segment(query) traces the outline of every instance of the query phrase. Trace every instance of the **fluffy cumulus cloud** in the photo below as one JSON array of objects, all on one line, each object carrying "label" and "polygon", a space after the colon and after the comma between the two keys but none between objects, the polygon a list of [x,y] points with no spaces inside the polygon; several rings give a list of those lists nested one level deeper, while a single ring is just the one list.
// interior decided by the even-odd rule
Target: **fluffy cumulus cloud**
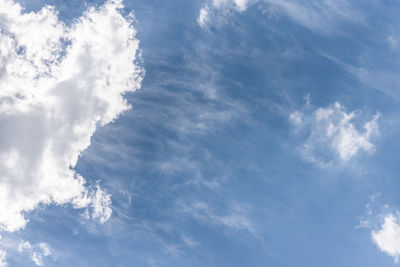
[{"label": "fluffy cumulus cloud", "polygon": [[397,215],[389,214],[384,217],[384,221],[381,227],[378,231],[372,231],[372,240],[378,247],[382,252],[386,253],[394,258],[397,263],[400,253],[400,230],[399,219]]},{"label": "fluffy cumulus cloud", "polygon": [[42,204],[61,204],[70,203],[77,208],[89,207],[93,212],[93,218],[97,218],[104,222],[111,215],[110,196],[98,186],[89,188],[85,183],[85,179],[74,171],[80,153],[90,145],[90,139],[97,127],[110,123],[129,107],[122,94],[137,89],[140,85],[143,70],[136,64],[138,53],[138,43],[132,23],[131,17],[125,17],[120,13],[121,1],[109,0],[102,7],[89,9],[69,27],[60,21],[54,8],[47,6],[37,12],[24,13],[20,5],[11,0],[0,0],[0,228],[7,231],[13,231],[23,228],[27,221],[24,215]]},{"label": "fluffy cumulus cloud", "polygon": [[290,0],[215,0],[208,1],[200,11],[199,16],[197,20],[200,26],[205,27],[222,22],[226,21],[226,17],[233,12],[243,12],[251,5],[259,3],[264,13],[274,16],[284,14],[297,23],[313,31],[321,32],[325,33],[334,31],[338,31],[336,24],[342,21],[350,21],[356,23],[363,23],[363,16],[353,8],[348,0],[327,1],[311,0],[313,1]]},{"label": "fluffy cumulus cloud", "polygon": [[289,118],[298,133],[302,131],[307,133],[307,138],[301,149],[303,156],[310,161],[325,164],[329,162],[333,157],[332,153],[337,155],[343,161],[347,161],[360,151],[372,153],[375,149],[371,139],[379,133],[378,124],[379,114],[374,115],[369,121],[363,122],[360,118],[360,114],[356,112],[347,113],[343,106],[336,102],[335,104],[326,108],[320,108],[310,114],[298,111],[291,113]]}]

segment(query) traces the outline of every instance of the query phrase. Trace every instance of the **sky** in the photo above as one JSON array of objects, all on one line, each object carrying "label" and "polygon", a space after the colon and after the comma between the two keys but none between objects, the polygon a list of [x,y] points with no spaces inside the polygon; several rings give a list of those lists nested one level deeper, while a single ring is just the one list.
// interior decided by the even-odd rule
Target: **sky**
[{"label": "sky", "polygon": [[69,266],[164,267],[191,266],[230,267],[301,266],[310,267],[397,266],[400,255],[400,187],[398,159],[400,155],[400,36],[398,32],[400,5],[397,1],[287,0],[0,0],[0,266]]}]

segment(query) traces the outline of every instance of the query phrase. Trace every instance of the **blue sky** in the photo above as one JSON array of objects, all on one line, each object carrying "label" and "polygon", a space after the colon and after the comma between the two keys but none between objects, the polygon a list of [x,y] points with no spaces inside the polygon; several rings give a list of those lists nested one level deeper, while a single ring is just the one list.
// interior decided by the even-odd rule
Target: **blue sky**
[{"label": "blue sky", "polygon": [[[67,200],[57,200],[58,192],[34,204],[34,208],[22,207],[20,212],[25,213],[26,225],[13,229],[13,221],[0,221],[0,252],[4,250],[7,266],[174,266],[344,266],[395,266],[400,252],[400,208],[398,151],[399,121],[400,41],[398,16],[400,5],[395,1],[244,1],[124,0],[121,18],[129,19],[131,11],[135,17],[127,23],[136,31],[135,39],[139,44],[135,57],[135,75],[144,79],[136,83],[137,90],[125,89],[120,91],[132,108],[117,110],[109,121],[97,120],[94,129],[87,127],[89,145],[80,147],[77,162],[68,161],[70,168],[86,180],[88,201],[78,206],[72,196]],[[28,11],[38,12],[46,5],[53,5],[65,27],[76,25],[79,17],[91,6],[101,7],[105,1],[17,0]],[[8,114],[0,109],[0,128],[7,132],[13,124]],[[65,138],[65,148],[76,141],[68,135],[56,135]],[[96,213],[98,195],[105,206]],[[1,31],[15,29],[3,23],[0,16]],[[7,173],[2,180],[18,179]],[[71,42],[82,37],[77,34],[70,38]],[[76,92],[84,99],[88,92]],[[0,141],[0,153],[6,146]],[[118,57],[110,57],[118,65]],[[103,119],[110,113],[100,113]],[[43,244],[51,250],[47,254]]]}]

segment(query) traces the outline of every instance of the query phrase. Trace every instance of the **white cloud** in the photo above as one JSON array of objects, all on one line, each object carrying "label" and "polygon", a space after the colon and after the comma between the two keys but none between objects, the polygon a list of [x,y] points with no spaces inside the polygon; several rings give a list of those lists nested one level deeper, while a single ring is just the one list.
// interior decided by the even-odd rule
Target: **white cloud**
[{"label": "white cloud", "polygon": [[43,266],[43,259],[41,255],[36,252],[33,252],[32,257],[32,261],[33,261],[35,265],[39,266]]},{"label": "white cloud", "polygon": [[246,231],[250,233],[254,236],[257,236],[256,232],[253,225],[251,221],[244,210],[240,205],[234,205],[230,209],[228,213],[222,214],[218,214],[214,211],[210,207],[207,203],[201,202],[197,202],[191,205],[184,205],[181,209],[182,212],[191,214],[194,217],[200,220],[218,225],[222,225],[229,228],[237,230],[242,230]]},{"label": "white cloud", "polygon": [[29,241],[21,241],[18,246],[18,251],[21,252],[22,252],[26,250],[30,250],[32,247]]},{"label": "white cloud", "polygon": [[[303,155],[310,161],[323,163],[329,161],[330,155],[327,155],[327,151],[331,151],[344,161],[348,160],[362,150],[370,153],[374,152],[375,147],[372,143],[371,139],[379,133],[378,128],[378,120],[380,115],[376,114],[371,120],[364,123],[360,123],[359,114],[355,112],[347,113],[343,107],[338,103],[326,108],[320,108],[303,120],[305,115],[297,111],[293,112],[289,117],[297,130],[305,126],[310,130],[309,136],[302,148]],[[362,127],[357,127],[356,124],[362,124]]]},{"label": "white cloud", "polygon": [[294,124],[298,126],[302,124],[302,118],[303,114],[301,112],[297,111],[296,111],[292,113],[291,113],[289,117],[290,121]]},{"label": "white cloud", "polygon": [[253,0],[213,0],[212,2],[212,6],[215,8],[229,8],[233,7],[234,8],[238,11],[241,12],[246,10],[250,2],[256,2]]},{"label": "white cloud", "polygon": [[372,231],[372,240],[378,247],[382,252],[386,253],[394,258],[396,263],[400,254],[400,228],[399,221],[398,217],[391,214],[385,215],[384,221],[379,231]]},{"label": "white cloud", "polygon": [[385,70],[375,70],[362,66],[354,66],[342,61],[335,57],[327,54],[322,53],[325,57],[331,60],[336,63],[349,73],[355,76],[362,84],[368,88],[372,88],[376,90],[380,91],[397,101],[400,101],[400,96],[398,88],[398,84],[400,83],[400,76],[397,72],[393,72]]},{"label": "white cloud", "polygon": [[5,251],[4,250],[0,250],[0,267],[4,267],[7,266],[6,257],[7,255]]},{"label": "white cloud", "polygon": [[39,266],[43,266],[43,257],[46,257],[52,255],[51,248],[47,243],[43,243],[43,242],[33,245],[32,245],[27,241],[21,241],[18,246],[18,250],[21,254],[23,252],[27,252],[32,256],[30,256],[35,265]]},{"label": "white cloud", "polygon": [[[317,0],[311,1],[285,0],[213,0],[211,5],[215,11],[219,12],[221,16],[225,16],[232,11],[241,12],[245,11],[250,5],[257,3],[263,4],[262,6],[266,13],[285,14],[294,21],[311,30],[321,32],[329,32],[336,31],[336,24],[340,21],[349,21],[359,23],[363,21],[362,15],[353,8],[348,0],[328,1],[321,1]],[[211,18],[207,18],[208,24],[202,24],[198,18],[200,26],[204,27],[211,23]],[[202,9],[199,14],[199,18],[202,17]],[[214,10],[208,10],[207,15],[211,13]]]},{"label": "white cloud", "polygon": [[359,23],[361,23],[363,19],[361,14],[357,12],[348,0],[326,1],[304,1],[288,0],[264,0],[264,2],[277,7],[287,14],[291,19],[310,30],[322,32],[329,32],[336,31],[336,23],[340,21],[349,21]]},{"label": "white cloud", "polygon": [[197,19],[198,24],[203,27],[205,27],[209,24],[210,20],[209,13],[209,8],[207,5],[200,10],[199,15]]},{"label": "white cloud", "polygon": [[130,108],[122,94],[139,88],[143,71],[135,63],[138,52],[138,41],[135,37],[136,33],[129,18],[123,17],[119,11],[122,6],[121,1],[107,1],[101,8],[91,8],[69,27],[59,21],[55,10],[48,6],[37,12],[24,13],[19,5],[10,0],[0,0],[0,181],[0,228],[9,231],[15,231],[24,227],[27,221],[24,214],[34,209],[40,204],[57,204],[72,203],[75,208],[92,207],[94,217],[103,222],[111,215],[110,196],[98,187],[91,189],[85,186],[85,180],[73,170],[81,152],[90,145],[90,139],[98,126],[102,126],[114,120],[123,112]]},{"label": "white cloud", "polygon": [[93,212],[92,216],[94,219],[98,219],[102,223],[106,221],[111,217],[112,211],[110,207],[111,205],[111,196],[105,192],[98,186],[97,185],[97,190],[92,198],[92,202]]},{"label": "white cloud", "polygon": [[38,266],[43,266],[43,257],[45,256],[49,256],[51,255],[51,251],[49,246],[45,243],[41,243],[38,245],[39,249],[33,252],[31,257],[33,262]]},{"label": "white cloud", "polygon": [[193,248],[197,246],[198,244],[198,242],[194,240],[192,240],[194,239],[188,236],[186,236],[182,238],[184,243],[187,247]]},{"label": "white cloud", "polygon": [[217,20],[221,21],[220,16],[224,17],[232,10],[238,12],[242,12],[246,10],[248,6],[251,2],[255,2],[258,0],[214,0],[209,4],[205,4],[205,6],[200,9],[199,15],[197,19],[198,24],[202,27],[205,28]]}]

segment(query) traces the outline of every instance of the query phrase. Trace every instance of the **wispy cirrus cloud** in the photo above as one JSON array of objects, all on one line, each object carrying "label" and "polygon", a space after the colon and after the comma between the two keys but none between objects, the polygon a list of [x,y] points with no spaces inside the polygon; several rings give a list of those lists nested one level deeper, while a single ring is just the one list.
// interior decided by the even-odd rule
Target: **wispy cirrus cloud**
[{"label": "wispy cirrus cloud", "polygon": [[385,94],[396,101],[400,101],[400,96],[398,88],[398,84],[400,83],[400,75],[396,72],[392,70],[384,69],[373,69],[362,64],[359,64],[358,66],[347,63],[331,55],[326,54],[322,53],[322,55],[337,64],[347,72],[352,75],[367,88],[372,88]]},{"label": "wispy cirrus cloud", "polygon": [[23,239],[21,239],[14,235],[8,234],[9,235],[0,238],[0,267],[8,266],[8,258],[15,260],[16,258],[20,259],[16,262],[22,262],[21,259],[24,261],[29,258],[35,266],[43,266],[45,257],[53,259],[51,260],[55,260],[53,248],[49,244],[45,242],[35,242],[33,243]]},{"label": "wispy cirrus cloud", "polygon": [[19,245],[18,246],[18,252],[22,253],[26,253],[30,254],[30,256],[34,264],[38,266],[43,266],[43,257],[51,256],[52,255],[51,248],[48,244],[43,242],[36,244],[32,245],[29,241],[20,241]]},{"label": "wispy cirrus cloud", "polygon": [[337,27],[339,22],[344,22],[363,23],[363,14],[353,8],[350,1],[345,0],[335,1],[309,1],[287,0],[214,0],[208,1],[200,11],[197,20],[200,26],[206,28],[212,25],[225,22],[232,13],[237,12],[244,12],[250,6],[254,4],[259,4],[264,13],[275,16],[280,15],[285,15],[304,27],[316,32],[323,33],[336,32],[340,31]]},{"label": "wispy cirrus cloud", "polygon": [[204,202],[196,202],[189,205],[184,205],[180,208],[181,212],[188,214],[193,217],[205,223],[209,223],[217,225],[226,227],[233,230],[241,230],[246,231],[250,233],[255,236],[257,235],[253,224],[250,219],[241,205],[237,204],[231,205],[230,209],[222,214],[215,211],[212,206]]},{"label": "wispy cirrus cloud", "polygon": [[4,250],[0,250],[0,267],[4,267],[7,266],[6,259],[7,254],[6,253]]}]

